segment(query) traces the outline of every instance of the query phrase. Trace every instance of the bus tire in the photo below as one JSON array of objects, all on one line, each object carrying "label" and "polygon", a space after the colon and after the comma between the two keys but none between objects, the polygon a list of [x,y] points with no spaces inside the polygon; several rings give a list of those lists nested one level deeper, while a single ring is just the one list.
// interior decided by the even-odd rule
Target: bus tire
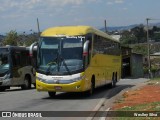
[{"label": "bus tire", "polygon": [[24,83],[21,87],[23,91],[24,90],[32,88],[31,87],[31,81],[29,76],[25,76]]},{"label": "bus tire", "polygon": [[36,83],[33,83],[33,85],[36,89]]},{"label": "bus tire", "polygon": [[2,92],[6,90],[6,87],[0,87],[0,91]]},{"label": "bus tire", "polygon": [[112,87],[113,89],[116,85],[116,76],[113,72],[112,81]]},{"label": "bus tire", "polygon": [[54,98],[56,94],[56,92],[48,92],[48,94],[50,98]]},{"label": "bus tire", "polygon": [[91,81],[90,88],[87,92],[86,90],[86,95],[89,96],[93,95],[95,87],[95,77],[92,77]]}]

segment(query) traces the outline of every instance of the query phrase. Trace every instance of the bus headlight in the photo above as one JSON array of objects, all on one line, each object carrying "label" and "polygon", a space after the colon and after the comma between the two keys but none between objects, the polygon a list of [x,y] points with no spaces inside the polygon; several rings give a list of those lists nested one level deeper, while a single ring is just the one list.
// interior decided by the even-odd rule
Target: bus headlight
[{"label": "bus headlight", "polygon": [[82,77],[77,77],[72,79],[62,80],[58,80],[57,83],[62,84],[68,84],[80,81],[83,79],[83,75]]},{"label": "bus headlight", "polygon": [[71,81],[76,82],[82,80],[84,76],[82,76],[72,79],[71,80]]},{"label": "bus headlight", "polygon": [[37,77],[37,81],[38,80],[45,83],[46,81],[47,80],[39,77]]},{"label": "bus headlight", "polygon": [[6,80],[10,78],[10,74],[6,74],[3,78],[3,80]]}]

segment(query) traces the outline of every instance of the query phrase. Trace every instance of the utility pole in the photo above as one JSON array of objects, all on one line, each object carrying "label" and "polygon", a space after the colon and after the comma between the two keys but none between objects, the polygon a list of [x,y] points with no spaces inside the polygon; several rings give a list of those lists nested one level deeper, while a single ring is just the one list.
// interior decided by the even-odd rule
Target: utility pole
[{"label": "utility pole", "polygon": [[151,71],[151,67],[150,54],[150,47],[149,34],[149,21],[152,20],[160,20],[160,19],[146,18],[147,24],[147,39],[148,53],[148,72],[149,76],[147,77],[152,78],[153,77]]},{"label": "utility pole", "polygon": [[151,68],[150,55],[150,49],[149,36],[149,25],[148,24],[149,20],[152,20],[150,18],[146,18],[147,24],[147,40],[148,52],[147,51],[148,55],[148,77],[151,78]]},{"label": "utility pole", "polygon": [[37,21],[38,33],[39,38],[40,36],[40,32],[39,21],[37,17]]},{"label": "utility pole", "polygon": [[107,33],[107,27],[106,20],[104,21],[105,27],[105,33]]}]

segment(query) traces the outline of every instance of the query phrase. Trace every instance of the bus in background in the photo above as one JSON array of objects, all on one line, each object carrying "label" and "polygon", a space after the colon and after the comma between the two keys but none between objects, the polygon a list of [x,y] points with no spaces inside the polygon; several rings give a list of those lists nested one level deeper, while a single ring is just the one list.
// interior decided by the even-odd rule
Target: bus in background
[{"label": "bus in background", "polygon": [[33,66],[32,68],[32,61],[30,56],[29,55],[29,49],[28,49],[25,47],[10,46],[6,46],[4,47],[0,47],[0,91],[4,91],[7,89],[8,89],[13,86],[21,86],[22,89],[29,89],[31,88],[31,84],[34,84],[35,86],[35,71]]},{"label": "bus in background", "polygon": [[48,91],[49,97],[54,97],[57,92],[87,92],[88,94],[92,94],[94,90],[98,87],[106,84],[110,84],[110,86],[114,87],[121,76],[121,56],[120,43],[105,33],[92,27],[88,26],[63,26],[61,27],[57,27],[46,29],[43,33],[42,31],[40,39],[37,43],[33,43],[30,47],[30,54],[32,54],[32,48],[36,45],[38,46],[37,51],[36,84],[36,89],[39,91]]}]

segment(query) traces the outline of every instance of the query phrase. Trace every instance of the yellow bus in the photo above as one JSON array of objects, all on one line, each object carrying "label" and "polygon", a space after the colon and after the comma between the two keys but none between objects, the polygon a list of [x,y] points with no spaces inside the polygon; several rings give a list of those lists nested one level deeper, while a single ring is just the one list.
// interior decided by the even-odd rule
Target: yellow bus
[{"label": "yellow bus", "polygon": [[86,92],[90,94],[90,95],[94,92],[95,88],[99,87],[106,84],[110,84],[110,86],[114,87],[121,76],[121,56],[120,43],[107,34],[101,31],[89,26],[63,26],[57,27],[49,28],[42,32],[38,43],[33,43],[30,48],[30,54],[32,54],[32,48],[37,44],[37,65],[36,72],[37,70],[36,77],[36,89],[39,91],[47,91],[50,97],[54,97],[56,94],[56,92]]}]

